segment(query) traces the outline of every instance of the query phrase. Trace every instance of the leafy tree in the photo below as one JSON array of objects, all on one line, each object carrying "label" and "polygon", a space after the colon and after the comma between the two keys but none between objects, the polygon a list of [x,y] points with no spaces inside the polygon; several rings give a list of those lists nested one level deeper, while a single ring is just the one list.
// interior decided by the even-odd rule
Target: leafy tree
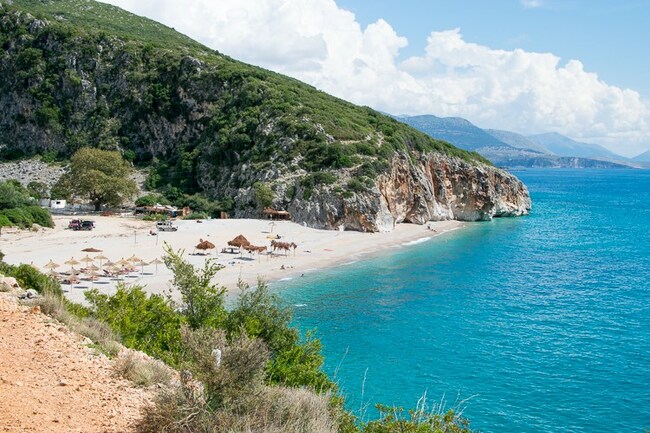
[{"label": "leafy tree", "polygon": [[160,194],[154,193],[150,193],[145,195],[138,197],[135,202],[135,206],[153,206],[157,204],[166,205],[170,203],[165,197]]},{"label": "leafy tree", "polygon": [[96,210],[100,210],[102,205],[108,205],[117,206],[123,203],[125,199],[133,196],[137,190],[136,184],[130,177],[132,170],[131,166],[124,160],[119,152],[96,149],[86,147],[79,150],[72,156],[70,165],[67,172],[61,177],[54,190],[66,192],[66,196],[83,198],[92,202]]},{"label": "leafy tree", "polygon": [[32,181],[27,185],[27,189],[31,197],[36,199],[47,198],[49,189],[45,183],[38,181]]},{"label": "leafy tree", "polygon": [[274,194],[271,188],[268,184],[261,182],[256,182],[253,186],[255,200],[258,207],[262,208],[271,206],[272,202],[273,202]]},{"label": "leafy tree", "polygon": [[[204,327],[216,328],[224,323],[226,315],[226,311],[224,306],[225,288],[212,283],[212,279],[223,266],[217,264],[212,260],[206,260],[203,269],[199,270],[183,259],[183,250],[174,251],[169,244],[164,244],[165,255],[163,259],[166,265],[173,273],[172,286],[180,292],[181,298],[179,311],[186,319],[189,326],[193,329]],[[171,303],[171,295],[169,298]]]}]

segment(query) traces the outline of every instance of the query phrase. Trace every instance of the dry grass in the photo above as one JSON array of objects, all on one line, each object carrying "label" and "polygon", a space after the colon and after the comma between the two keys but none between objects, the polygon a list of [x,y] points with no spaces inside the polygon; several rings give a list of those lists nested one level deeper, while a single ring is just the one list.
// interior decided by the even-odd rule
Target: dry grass
[{"label": "dry grass", "polygon": [[119,375],[129,380],[142,387],[147,387],[158,384],[168,385],[172,378],[170,368],[160,361],[151,359],[147,359],[142,356],[131,351],[125,351],[124,356],[120,356],[116,361],[114,365],[115,372]]},{"label": "dry grass", "polygon": [[40,306],[42,312],[64,324],[72,331],[80,334],[90,339],[93,343],[97,344],[99,349],[109,357],[116,357],[122,347],[118,340],[118,338],[108,325],[93,318],[84,318],[80,319],[69,312],[66,307],[62,297],[51,293],[45,293],[40,297],[30,302],[30,305],[36,305]]},{"label": "dry grass", "polygon": [[[181,385],[161,391],[154,405],[146,409],[138,428],[141,433],[167,432],[172,433],[211,432],[246,433],[336,433],[335,420],[330,405],[330,395],[320,395],[310,390],[264,385],[263,372],[269,353],[261,340],[244,337],[228,342],[222,332],[211,330],[190,331],[185,328],[183,335],[188,357],[193,360],[194,379],[189,373],[181,374]],[[217,367],[210,352],[215,346],[223,350],[221,365]]]}]

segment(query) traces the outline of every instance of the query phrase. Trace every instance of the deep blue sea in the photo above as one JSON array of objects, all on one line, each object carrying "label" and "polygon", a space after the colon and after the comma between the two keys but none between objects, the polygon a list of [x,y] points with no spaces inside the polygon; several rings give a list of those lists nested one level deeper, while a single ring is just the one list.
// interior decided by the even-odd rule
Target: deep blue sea
[{"label": "deep blue sea", "polygon": [[530,216],[475,223],[466,228],[417,245],[403,247],[357,263],[276,285],[285,301],[295,306],[295,323],[302,329],[315,328],[323,343],[327,372],[335,377],[348,400],[348,407],[367,419],[375,416],[374,403],[413,407],[425,392],[430,404],[444,402],[447,408],[461,405],[473,428],[486,432],[642,432],[650,427],[650,170],[530,170],[513,172],[529,186],[534,206]]}]

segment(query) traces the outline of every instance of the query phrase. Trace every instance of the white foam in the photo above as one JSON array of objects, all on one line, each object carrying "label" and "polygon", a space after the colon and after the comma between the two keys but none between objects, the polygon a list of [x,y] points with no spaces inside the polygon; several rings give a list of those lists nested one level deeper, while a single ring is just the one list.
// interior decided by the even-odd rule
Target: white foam
[{"label": "white foam", "polygon": [[293,306],[298,307],[305,307],[308,305],[306,304],[296,304]]},{"label": "white foam", "polygon": [[280,282],[285,281],[289,281],[293,279],[292,277],[287,277],[277,280]]},{"label": "white foam", "polygon": [[401,244],[404,246],[411,246],[423,243],[428,241],[432,239],[432,237],[425,237],[416,240],[403,243]]}]

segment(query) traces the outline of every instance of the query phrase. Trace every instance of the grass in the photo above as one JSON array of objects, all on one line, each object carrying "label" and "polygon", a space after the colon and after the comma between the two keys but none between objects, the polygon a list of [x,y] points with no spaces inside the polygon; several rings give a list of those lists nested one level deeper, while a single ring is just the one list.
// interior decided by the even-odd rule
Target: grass
[{"label": "grass", "polygon": [[132,351],[126,351],[125,355],[118,358],[114,365],[114,370],[118,375],[131,381],[137,385],[144,387],[160,384],[168,386],[172,378],[171,369],[160,361],[152,359],[148,359],[139,354]]},{"label": "grass", "polygon": [[29,302],[30,305],[38,305],[43,313],[68,326],[71,331],[78,333],[90,339],[98,350],[111,358],[116,357],[122,347],[116,334],[104,323],[94,318],[88,317],[80,318],[69,311],[62,295],[46,292],[40,297]]}]

